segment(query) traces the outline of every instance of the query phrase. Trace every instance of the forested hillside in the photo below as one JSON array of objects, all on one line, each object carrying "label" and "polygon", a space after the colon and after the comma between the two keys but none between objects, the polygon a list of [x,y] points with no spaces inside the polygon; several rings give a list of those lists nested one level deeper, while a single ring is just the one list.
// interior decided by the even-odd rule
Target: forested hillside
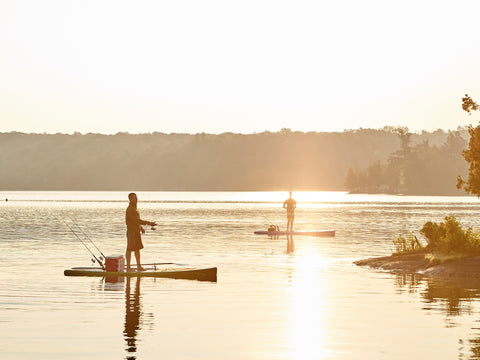
[{"label": "forested hillside", "polygon": [[349,192],[364,193],[380,193],[422,195],[465,195],[464,190],[458,190],[456,186],[457,182],[456,175],[464,176],[467,171],[467,164],[461,155],[467,144],[462,132],[449,132],[445,141],[440,145],[430,145],[428,138],[419,143],[413,143],[412,139],[413,135],[406,129],[396,129],[394,131],[400,139],[400,148],[389,155],[387,161],[383,162],[379,160],[371,163],[364,169],[349,168],[345,184]]},{"label": "forested hillside", "polygon": [[[380,130],[364,129],[346,131],[341,133],[313,133],[293,132],[287,129],[275,133],[267,132],[247,135],[228,133],[218,135],[204,134],[166,134],[160,133],[138,134],[119,133],[115,135],[89,134],[44,134],[0,133],[0,190],[9,190],[225,190],[346,190],[345,183],[348,172],[361,171],[376,162],[388,162],[392,155],[401,149],[401,139],[392,127]],[[411,146],[428,144],[429,148],[443,148],[448,138],[454,135],[459,143],[453,147],[445,148],[443,155],[422,172],[415,181],[421,182],[425,180],[424,173],[448,167],[452,173],[441,173],[441,177],[451,178],[452,186],[447,181],[434,190],[440,194],[462,193],[454,190],[458,168],[465,173],[467,166],[461,155],[461,150],[466,147],[467,130],[447,133],[440,130],[431,133],[413,134],[410,138]],[[398,189],[385,189],[393,192]]]}]

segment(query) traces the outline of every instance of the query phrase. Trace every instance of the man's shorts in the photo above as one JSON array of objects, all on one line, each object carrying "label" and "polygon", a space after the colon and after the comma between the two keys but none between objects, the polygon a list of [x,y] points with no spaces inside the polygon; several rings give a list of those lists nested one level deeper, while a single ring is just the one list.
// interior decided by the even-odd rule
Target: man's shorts
[{"label": "man's shorts", "polygon": [[127,232],[127,251],[134,251],[138,250],[143,249],[143,245],[140,232]]},{"label": "man's shorts", "polygon": [[292,220],[293,222],[295,215],[294,217],[294,213],[287,213],[287,220]]}]

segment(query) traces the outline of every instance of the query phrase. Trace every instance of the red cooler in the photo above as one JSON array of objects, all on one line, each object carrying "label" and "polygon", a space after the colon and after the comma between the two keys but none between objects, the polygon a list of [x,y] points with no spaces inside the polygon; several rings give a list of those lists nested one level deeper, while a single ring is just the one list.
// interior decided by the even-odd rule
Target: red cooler
[{"label": "red cooler", "polygon": [[122,255],[119,255],[115,256],[106,256],[105,259],[105,270],[108,272],[123,272],[125,267],[125,263],[124,256]]}]

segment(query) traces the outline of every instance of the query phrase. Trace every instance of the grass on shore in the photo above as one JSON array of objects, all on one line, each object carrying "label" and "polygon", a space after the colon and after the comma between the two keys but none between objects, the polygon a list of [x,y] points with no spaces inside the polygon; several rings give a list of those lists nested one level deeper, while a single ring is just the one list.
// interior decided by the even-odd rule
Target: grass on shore
[{"label": "grass on shore", "polygon": [[470,227],[464,230],[455,217],[450,215],[445,217],[442,223],[429,222],[425,223],[420,232],[425,238],[429,245],[423,246],[412,232],[406,238],[401,235],[397,236],[393,241],[396,249],[395,254],[410,254],[414,253],[425,252],[425,258],[436,264],[473,256],[480,255],[480,230],[474,230]]}]

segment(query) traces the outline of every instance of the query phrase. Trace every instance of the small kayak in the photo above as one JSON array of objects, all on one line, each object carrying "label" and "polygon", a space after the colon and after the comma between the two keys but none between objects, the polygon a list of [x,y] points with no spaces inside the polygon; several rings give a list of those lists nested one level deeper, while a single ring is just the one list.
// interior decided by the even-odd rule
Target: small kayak
[{"label": "small kayak", "polygon": [[143,271],[132,270],[127,272],[125,271],[106,271],[99,267],[75,267],[64,271],[64,276],[76,276],[99,277],[152,277],[163,278],[184,279],[217,282],[217,267],[203,268],[185,265],[169,264],[158,266],[150,267]]},{"label": "small kayak", "polygon": [[258,235],[270,235],[274,236],[285,235],[304,235],[308,236],[327,237],[335,237],[335,230],[331,230],[309,231],[269,231],[265,230],[267,231],[255,231],[254,233]]}]

